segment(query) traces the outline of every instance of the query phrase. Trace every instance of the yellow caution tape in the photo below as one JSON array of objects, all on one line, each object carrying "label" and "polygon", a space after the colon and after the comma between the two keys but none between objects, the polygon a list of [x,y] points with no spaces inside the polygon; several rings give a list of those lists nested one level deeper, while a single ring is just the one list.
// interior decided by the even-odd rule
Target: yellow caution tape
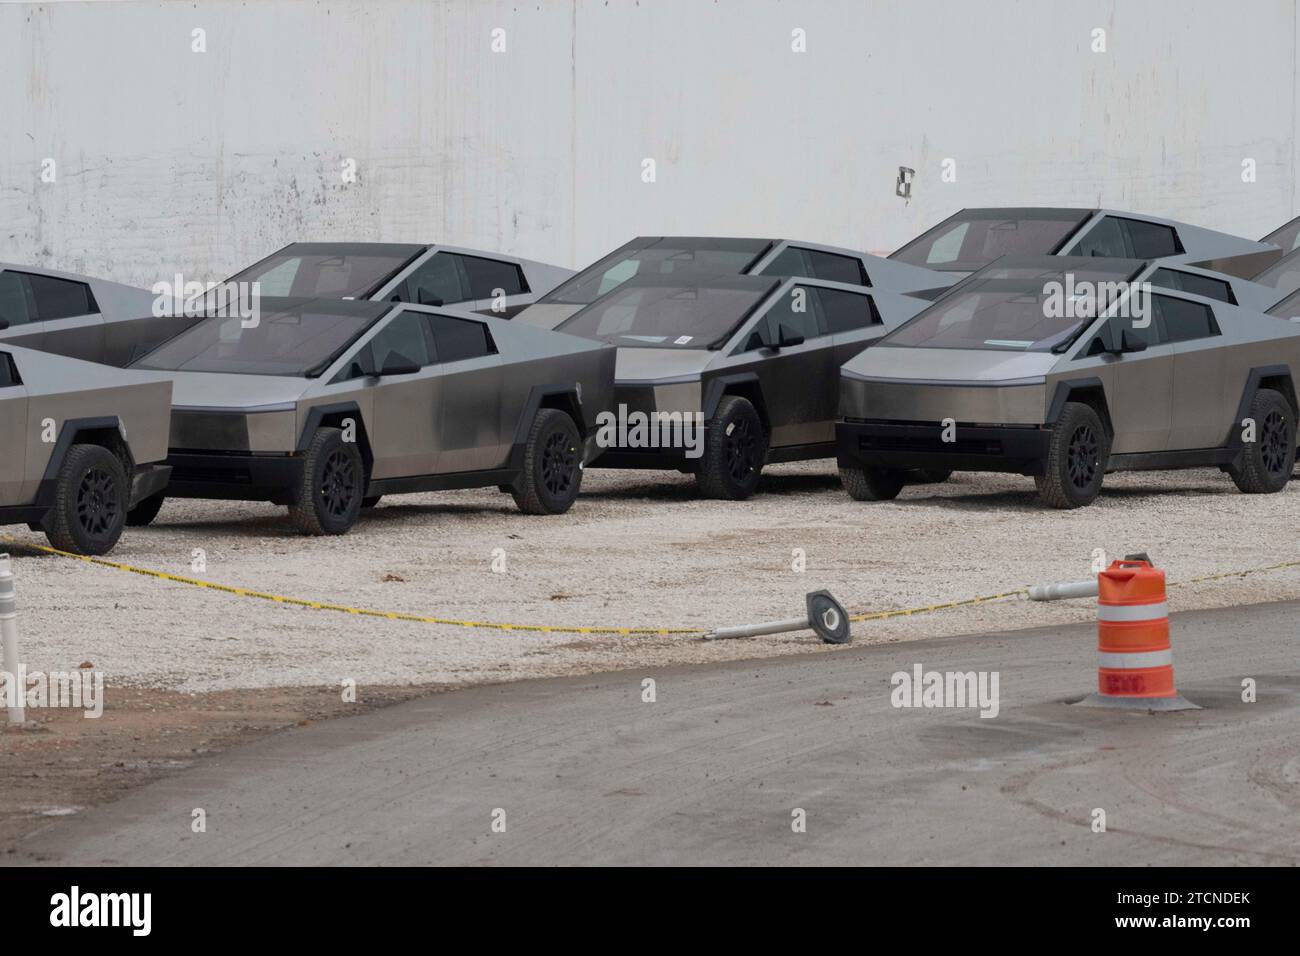
[{"label": "yellow caution tape", "polygon": [[[490,630],[597,635],[703,635],[709,631],[699,628],[649,628],[560,626],[465,620],[377,610],[291,597],[208,581],[65,551],[20,540],[8,535],[0,535],[0,540],[31,550],[79,560],[87,563],[157,579],[280,604],[385,619]],[[1028,587],[953,601],[900,609],[850,615],[849,620],[854,623],[907,617],[1028,595]],[[1298,567],[1300,560],[1248,569],[1223,572],[1170,583],[1169,588]]]}]

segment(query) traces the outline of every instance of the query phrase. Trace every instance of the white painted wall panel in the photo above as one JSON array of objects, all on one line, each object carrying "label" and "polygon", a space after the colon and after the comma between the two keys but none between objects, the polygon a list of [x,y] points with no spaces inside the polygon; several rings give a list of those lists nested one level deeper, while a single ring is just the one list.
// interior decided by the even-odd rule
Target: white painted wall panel
[{"label": "white painted wall panel", "polygon": [[[1234,9],[1208,0],[1149,0],[1143,3],[896,0],[608,0],[380,2],[294,0],[0,4],[0,260],[29,261],[146,285],[179,269],[193,277],[220,278],[290,240],[448,241],[579,266],[638,233],[785,235],[885,251],[963,205],[1101,205],[1137,209],[1257,237],[1296,213],[1296,0],[1253,0]],[[899,164],[917,168],[911,203],[892,194]],[[207,30],[208,53],[191,53],[191,29]],[[1093,28],[1107,30],[1107,53],[1091,52]],[[941,161],[956,159],[957,182],[940,182]],[[57,161],[57,183],[40,182],[41,162]],[[1242,183],[1241,162],[1256,159],[1258,182]],[[505,28],[507,52],[493,54],[491,30]],[[791,52],[793,29],[807,31],[807,53]],[[356,159],[358,182],[342,182],[341,162]],[[640,179],[645,158],[656,160],[657,182]]]}]

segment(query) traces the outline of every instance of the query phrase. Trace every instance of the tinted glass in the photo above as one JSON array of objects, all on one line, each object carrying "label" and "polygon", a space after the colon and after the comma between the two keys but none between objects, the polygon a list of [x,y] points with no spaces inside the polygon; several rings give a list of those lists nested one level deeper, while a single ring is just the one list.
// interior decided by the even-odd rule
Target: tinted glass
[{"label": "tinted glass", "polygon": [[484,324],[468,320],[455,319],[443,316],[427,316],[432,329],[436,345],[437,359],[441,364],[486,356],[496,351],[489,332]]},{"label": "tinted glass", "polygon": [[360,308],[364,303],[339,302],[336,309],[327,302],[314,302],[301,308],[271,310],[264,304],[259,324],[252,328],[243,328],[240,318],[208,318],[167,342],[135,363],[132,367],[161,370],[295,376],[318,375],[391,306],[376,303],[369,308]]},{"label": "tinted glass", "polygon": [[794,286],[772,305],[753,329],[745,345],[745,350],[753,350],[767,344],[780,343],[782,332],[787,339],[799,337],[809,341],[827,333],[818,318],[818,304],[812,290],[799,286]]},{"label": "tinted glass", "polygon": [[34,321],[33,311],[30,304],[27,287],[21,275],[10,271],[0,272],[0,320],[5,320],[11,327]]},{"label": "tinted glass", "polygon": [[386,364],[427,366],[433,363],[426,332],[426,317],[421,314],[405,312],[395,317],[387,326],[375,333],[370,343],[374,370],[382,370]]},{"label": "tinted glass", "polygon": [[1053,254],[1065,239],[1087,216],[1081,212],[1063,211],[1058,215],[1044,215],[1003,217],[973,211],[940,224],[893,253],[889,258],[919,266],[954,271],[975,271],[1004,255],[1031,256]]},{"label": "tinted glass", "polygon": [[562,323],[557,330],[625,347],[674,348],[704,349],[726,340],[756,305],[770,292],[774,284],[759,283],[755,285],[686,286],[675,284],[636,285],[619,289]]},{"label": "tinted glass", "polygon": [[1281,247],[1285,253],[1300,248],[1300,217],[1297,217],[1263,238],[1262,242],[1275,244]]},{"label": "tinted glass", "polygon": [[831,333],[848,332],[883,323],[871,296],[833,289],[810,289],[819,301],[826,325]]},{"label": "tinted glass", "polygon": [[459,303],[473,298],[462,278],[461,270],[455,256],[441,252],[436,254],[413,273],[398,292],[401,300],[432,306]]},{"label": "tinted glass", "polygon": [[1106,294],[1107,301],[1115,302],[1124,287],[1119,273],[1072,270],[1070,274],[995,267],[969,281],[963,289],[944,298],[884,338],[880,344],[893,346],[1016,351],[1048,351],[1067,344],[1095,320],[1082,302],[1074,307],[1059,292],[1071,282],[1114,286]]},{"label": "tinted glass", "polygon": [[1253,281],[1276,289],[1279,295],[1284,295],[1300,289],[1300,250],[1281,259],[1255,277]]},{"label": "tinted glass", "polygon": [[624,247],[582,271],[544,297],[541,301],[571,304],[589,304],[636,276],[670,276],[688,279],[693,276],[740,274],[762,253],[768,244],[759,240],[677,240],[661,239],[646,247]]},{"label": "tinted glass", "polygon": [[1235,297],[1228,282],[1210,277],[1197,274],[1168,269],[1158,269],[1152,275],[1149,281],[1156,286],[1183,291],[1232,304],[1236,302]]},{"label": "tinted glass", "polygon": [[12,357],[7,353],[0,353],[0,388],[6,388],[18,384],[18,377],[12,363]]},{"label": "tinted glass", "polygon": [[1267,314],[1290,320],[1300,320],[1300,290],[1288,296],[1267,310]]},{"label": "tinted glass", "polygon": [[470,287],[470,298],[477,300],[494,298],[497,294],[511,296],[526,293],[528,288],[521,269],[517,264],[471,256],[455,255],[462,265]]},{"label": "tinted glass", "polygon": [[89,287],[83,283],[26,273],[24,277],[28,284],[35,302],[38,321],[47,321],[93,314],[96,310]]},{"label": "tinted glass", "polygon": [[1128,237],[1118,221],[1113,217],[1103,217],[1076,243],[1066,251],[1067,255],[1126,258],[1131,255],[1128,245]]},{"label": "tinted glass", "polygon": [[1148,259],[1176,255],[1183,251],[1174,229],[1165,225],[1124,218],[1121,222],[1128,234],[1133,258]]},{"label": "tinted glass", "polygon": [[1218,329],[1211,309],[1204,304],[1153,294],[1152,299],[1163,322],[1166,342],[1176,342],[1193,340],[1218,335]]},{"label": "tinted glass", "polygon": [[757,274],[777,276],[814,278],[857,285],[869,285],[868,276],[859,259],[854,257],[791,246],[782,251],[772,262],[760,270]]},{"label": "tinted glass", "polygon": [[401,268],[410,257],[408,252],[381,254],[373,252],[349,254],[309,253],[294,252],[290,247],[235,275],[230,282],[260,282],[260,294],[265,297],[310,297],[339,298],[362,295]]}]

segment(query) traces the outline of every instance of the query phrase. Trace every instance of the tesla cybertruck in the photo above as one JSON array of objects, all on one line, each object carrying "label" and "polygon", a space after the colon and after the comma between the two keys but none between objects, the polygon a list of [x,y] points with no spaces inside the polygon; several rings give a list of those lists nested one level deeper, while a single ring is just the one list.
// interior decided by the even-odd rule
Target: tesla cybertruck
[{"label": "tesla cybertruck", "polygon": [[967,275],[980,270],[1002,256],[1091,256],[1164,261],[1165,265],[1185,264],[1249,279],[1282,255],[1277,243],[1250,240],[1188,224],[1139,214],[1102,209],[1014,207],[963,209],[893,252],[888,259],[932,270]]},{"label": "tesla cybertruck", "polygon": [[1260,242],[1278,246],[1285,254],[1300,249],[1300,217],[1296,217],[1281,226],[1261,239]]},{"label": "tesla cybertruck", "polygon": [[1275,299],[1279,301],[1300,288],[1300,248],[1292,250],[1252,278],[1252,282],[1272,290]]},{"label": "tesla cybertruck", "polygon": [[274,297],[359,299],[412,303],[436,307],[447,306],[509,318],[533,303],[540,296],[574,274],[572,270],[506,255],[443,245],[341,242],[333,243],[292,243],[228,279],[225,285],[259,283],[261,296]]},{"label": "tesla cybertruck", "polygon": [[518,315],[517,319],[549,330],[634,277],[657,276],[681,279],[719,275],[759,275],[809,278],[934,298],[959,278],[946,272],[925,269],[842,248],[784,239],[697,237],[638,237],[568,279]]},{"label": "tesla cybertruck", "polygon": [[592,467],[662,469],[694,473],[701,491],[709,497],[739,500],[754,494],[764,463],[832,457],[840,365],[929,304],[925,300],[853,284],[765,275],[680,276],[644,275],[629,279],[562,323],[556,330],[618,347],[613,404],[602,406],[604,427],[597,434]]},{"label": "tesla cybertruck", "polygon": [[163,376],[122,370],[0,343],[0,518],[0,524],[24,523],[45,533],[53,547],[80,555],[103,555],[117,543],[132,507],[165,487],[169,470],[165,465],[172,384]]},{"label": "tesla cybertruck", "polygon": [[[174,384],[168,463],[174,468],[167,496],[269,501],[287,506],[295,527],[308,534],[342,534],[382,495],[494,485],[512,494],[520,510],[536,515],[566,512],[577,496],[582,476],[584,441],[594,427],[596,411],[611,402],[615,351],[599,344],[473,313],[404,303],[318,299],[266,299],[259,323],[249,328],[238,318],[212,317],[176,337],[136,363],[135,367],[168,373]],[[147,524],[162,505],[162,492],[133,511],[133,521]]]},{"label": "tesla cybertruck", "polygon": [[95,278],[24,266],[0,264],[0,346],[9,344],[122,368],[194,321],[153,315],[156,296],[149,291]]},{"label": "tesla cybertruck", "polygon": [[1011,472],[1034,477],[1041,499],[1054,507],[1074,508],[1094,501],[1107,471],[1218,466],[1246,493],[1280,492],[1290,478],[1295,456],[1296,375],[1300,367],[1300,324],[1201,295],[1152,286],[1144,295],[1135,284],[1154,264],[1130,260],[1068,257],[1006,258],[989,266],[843,367],[837,440],[842,482],[857,500],[893,499],[900,491],[904,470],[917,468]]}]

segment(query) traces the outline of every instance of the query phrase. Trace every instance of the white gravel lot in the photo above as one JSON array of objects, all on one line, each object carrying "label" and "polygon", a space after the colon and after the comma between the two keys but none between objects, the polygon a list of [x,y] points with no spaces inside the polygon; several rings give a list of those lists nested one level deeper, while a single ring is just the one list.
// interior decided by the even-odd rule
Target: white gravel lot
[{"label": "white gravel lot", "polygon": [[[345,537],[307,539],[292,532],[281,509],[265,504],[170,500],[152,528],[128,530],[112,559],[189,576],[194,548],[206,552],[206,580],[325,602],[434,616],[533,624],[703,628],[797,615],[806,591],[827,587],[855,612],[916,606],[1088,575],[1093,548],[1115,555],[1147,549],[1172,581],[1300,559],[1295,530],[1300,484],[1277,496],[1245,496],[1216,470],[1111,475],[1097,504],[1067,513],[1039,506],[1030,478],[960,473],[946,484],[909,486],[894,503],[858,504],[841,492],[831,460],[769,468],[761,495],[743,504],[701,500],[685,475],[591,470],[578,503],[566,517],[536,518],[517,513],[510,498],[491,489],[387,498]],[[193,691],[338,684],[463,684],[661,664],[769,656],[824,648],[810,633],[706,644],[697,637],[608,636],[511,632],[385,620],[286,606],[158,580],[1,543],[16,556],[23,655],[30,669],[59,669],[93,661],[112,683]],[[1087,620],[1095,613],[1088,601],[1048,605],[1005,601],[855,626],[855,642],[879,642]],[[1171,589],[1172,609],[1204,608],[1300,597],[1300,568]],[[6,529],[19,542],[45,543],[22,527]],[[806,572],[791,570],[796,547],[806,551]],[[497,547],[506,554],[506,573],[490,569]]]}]

